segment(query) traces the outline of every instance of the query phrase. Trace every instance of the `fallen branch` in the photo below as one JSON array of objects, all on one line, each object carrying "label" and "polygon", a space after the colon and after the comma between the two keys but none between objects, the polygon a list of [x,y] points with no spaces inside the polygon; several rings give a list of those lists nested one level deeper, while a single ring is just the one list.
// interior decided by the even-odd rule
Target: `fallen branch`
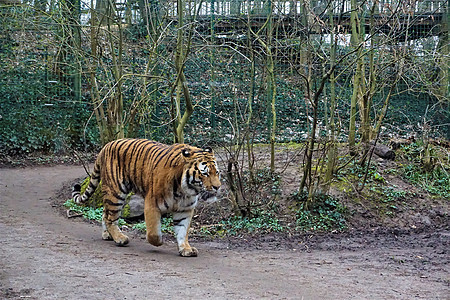
[{"label": "fallen branch", "polygon": [[396,150],[400,148],[402,146],[409,145],[414,142],[415,142],[414,137],[406,139],[402,138],[391,139],[389,143],[390,147],[394,150]]},{"label": "fallen branch", "polygon": [[72,214],[70,213],[74,211],[70,209],[69,208],[66,212],[67,218],[71,218],[80,217],[84,215],[79,213],[77,214]]}]

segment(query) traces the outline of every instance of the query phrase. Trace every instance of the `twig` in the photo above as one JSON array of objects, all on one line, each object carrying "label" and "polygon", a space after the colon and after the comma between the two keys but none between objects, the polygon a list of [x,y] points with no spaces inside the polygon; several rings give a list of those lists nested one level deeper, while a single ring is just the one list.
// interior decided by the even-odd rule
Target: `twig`
[{"label": "twig", "polygon": [[73,153],[81,163],[85,171],[88,176],[91,176],[89,171],[85,163],[85,162],[78,154],[74,149],[70,148],[71,149]]}]

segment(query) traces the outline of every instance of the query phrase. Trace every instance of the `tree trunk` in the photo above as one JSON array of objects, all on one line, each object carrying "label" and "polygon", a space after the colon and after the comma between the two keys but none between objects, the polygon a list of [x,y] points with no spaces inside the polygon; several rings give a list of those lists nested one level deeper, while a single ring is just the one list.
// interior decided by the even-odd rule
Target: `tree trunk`
[{"label": "tree trunk", "polygon": [[272,18],[273,12],[273,1],[269,0],[268,10],[268,14],[267,16],[268,20],[267,27],[267,42],[266,46],[267,56],[267,67],[269,79],[267,83],[271,87],[268,87],[268,94],[270,102],[270,114],[267,114],[272,116],[271,124],[270,133],[270,151],[271,155],[270,164],[270,169],[272,173],[275,171],[275,151],[276,125],[276,85],[274,56],[272,52],[273,26],[273,22]]},{"label": "tree trunk", "polygon": [[[183,43],[184,39],[184,0],[177,0],[178,25],[177,28],[177,45],[175,57],[175,67],[177,74],[175,85],[176,89],[175,105],[176,107],[176,124],[174,136],[175,136],[175,142],[180,143],[184,143],[184,129],[193,112],[193,108],[191,96],[189,91],[184,73],[184,63],[189,51],[192,31],[191,29],[186,51],[185,52]],[[181,101],[183,95],[185,103],[185,111],[181,117]]]},{"label": "tree trunk", "polygon": [[442,25],[441,33],[439,39],[438,50],[440,59],[438,60],[439,74],[439,80],[440,78],[439,86],[440,86],[438,94],[441,99],[445,99],[450,103],[449,70],[450,59],[449,57],[450,53],[449,36],[450,3],[448,2],[446,12],[442,21]]},{"label": "tree trunk", "polygon": [[358,99],[361,97],[361,92],[360,88],[361,86],[363,66],[362,47],[360,47],[360,42],[361,25],[358,16],[358,9],[357,5],[356,0],[351,0],[351,29],[352,27],[351,41],[354,48],[358,47],[357,56],[357,64],[355,72],[353,79],[353,93],[351,98],[350,113],[349,135],[348,139],[350,154],[355,156],[356,152],[356,111]]},{"label": "tree trunk", "polygon": [[96,77],[96,70],[98,62],[98,53],[97,55],[98,42],[99,26],[97,14],[95,9],[93,9],[94,6],[93,1],[95,0],[91,0],[91,27],[90,29],[91,61],[89,64],[90,84],[91,92],[91,99],[93,106],[94,111],[102,145],[106,144],[108,140],[106,136],[106,130],[107,126],[105,113],[101,102],[101,98]]},{"label": "tree trunk", "polygon": [[[330,113],[328,125],[329,139],[329,149],[327,157],[327,164],[324,182],[323,187],[324,192],[328,192],[330,187],[333,176],[336,161],[337,151],[336,139],[335,124],[336,97],[335,88],[336,86],[335,73],[333,70],[330,76]],[[330,68],[333,69],[336,62],[336,49],[337,41],[335,37],[334,31],[335,29],[333,17],[334,15],[333,8],[332,4],[328,10],[328,14],[330,22],[331,33],[330,34],[330,41],[331,45],[330,52]]]},{"label": "tree trunk", "polygon": [[122,60],[123,54],[123,33],[120,21],[116,23],[119,36],[117,42],[117,47],[114,41],[115,39],[112,33],[113,31],[111,25],[113,25],[112,21],[115,19],[116,11],[114,3],[109,1],[108,14],[106,18],[107,22],[109,44],[111,56],[112,56],[113,68],[112,72],[114,79],[114,89],[115,91],[109,100],[108,111],[108,118],[109,124],[108,128],[109,134],[109,139],[112,140],[124,138],[125,134],[124,135],[123,104],[123,95],[122,88],[123,78],[122,80],[123,68]]}]

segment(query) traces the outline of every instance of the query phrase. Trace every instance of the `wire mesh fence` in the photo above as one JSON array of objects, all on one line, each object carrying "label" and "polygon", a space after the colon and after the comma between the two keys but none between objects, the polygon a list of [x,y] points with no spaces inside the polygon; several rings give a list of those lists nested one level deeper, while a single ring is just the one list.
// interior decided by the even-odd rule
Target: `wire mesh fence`
[{"label": "wire mesh fence", "polygon": [[[196,108],[186,130],[186,142],[201,143],[211,140],[228,142],[245,130],[246,119],[251,109],[254,118],[250,132],[257,142],[268,142],[271,114],[268,109],[267,54],[257,39],[268,41],[266,33],[256,36],[256,32],[270,21],[272,37],[270,46],[274,54],[277,91],[276,108],[278,119],[277,142],[304,141],[309,133],[311,106],[301,76],[307,76],[312,89],[317,89],[324,69],[329,68],[333,32],[340,64],[336,68],[337,119],[341,135],[344,140],[348,126],[356,53],[352,53],[350,1],[183,1],[186,26],[192,33],[191,53],[185,63],[186,75]],[[114,54],[118,57],[118,43],[111,47],[104,35],[98,42],[97,64],[94,70],[90,67],[93,59],[91,12],[106,13],[100,2],[73,2],[70,17],[60,1],[34,1],[16,5],[12,2],[0,3],[1,83],[2,151],[19,152],[31,149],[53,151],[64,148],[63,144],[91,146],[97,144],[98,138],[92,100],[93,88],[92,75],[97,78],[103,106],[115,95]],[[448,0],[434,1],[366,1],[357,11],[364,28],[362,48],[368,65],[371,53],[376,63],[380,85],[373,98],[372,118],[377,118],[401,60],[407,71],[395,87],[384,124],[387,132],[401,135],[420,134],[426,126],[433,134],[449,138],[448,81]],[[113,39],[119,41],[117,27],[123,31],[125,45],[120,52],[122,94],[125,112],[140,104],[133,118],[126,112],[122,119],[138,125],[137,135],[170,142],[173,118],[172,84],[175,80],[172,58],[176,49],[177,1],[115,1],[114,26],[102,25],[98,29],[114,32]],[[331,86],[327,81],[320,103],[321,134],[327,135],[326,118]],[[159,31],[152,31],[144,16],[150,14]],[[79,47],[75,48],[76,31],[72,28],[79,28]],[[254,91],[250,100],[250,82]]]}]

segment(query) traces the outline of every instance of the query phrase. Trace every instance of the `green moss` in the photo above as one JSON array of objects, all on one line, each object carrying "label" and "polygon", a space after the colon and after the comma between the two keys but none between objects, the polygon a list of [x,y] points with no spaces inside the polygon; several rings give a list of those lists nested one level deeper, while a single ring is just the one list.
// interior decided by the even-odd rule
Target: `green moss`
[{"label": "green moss", "polygon": [[[103,193],[101,187],[102,184],[100,180],[99,185],[94,193],[87,202],[86,205],[94,208],[98,208],[103,206]],[[84,193],[84,192],[87,188],[89,183],[90,177],[86,177],[88,178],[85,178],[81,185],[81,192]]]},{"label": "green moss", "polygon": [[336,180],[332,182],[331,186],[335,188],[339,191],[345,193],[352,191],[352,184],[346,179],[341,178],[340,180]]},{"label": "green moss", "polygon": [[[94,193],[87,202],[86,205],[87,206],[94,208],[99,208],[103,207],[103,197],[102,186],[102,182],[100,181],[99,185]],[[123,209],[122,212],[122,217],[127,218],[130,214],[130,208],[128,203],[133,193],[129,193],[131,194],[128,194],[126,200],[126,204]],[[81,185],[81,192],[84,193],[89,184],[90,177],[86,177],[83,181]]]},{"label": "green moss", "polygon": [[123,218],[125,218],[129,217],[130,213],[130,207],[128,203],[123,207],[121,214]]}]

